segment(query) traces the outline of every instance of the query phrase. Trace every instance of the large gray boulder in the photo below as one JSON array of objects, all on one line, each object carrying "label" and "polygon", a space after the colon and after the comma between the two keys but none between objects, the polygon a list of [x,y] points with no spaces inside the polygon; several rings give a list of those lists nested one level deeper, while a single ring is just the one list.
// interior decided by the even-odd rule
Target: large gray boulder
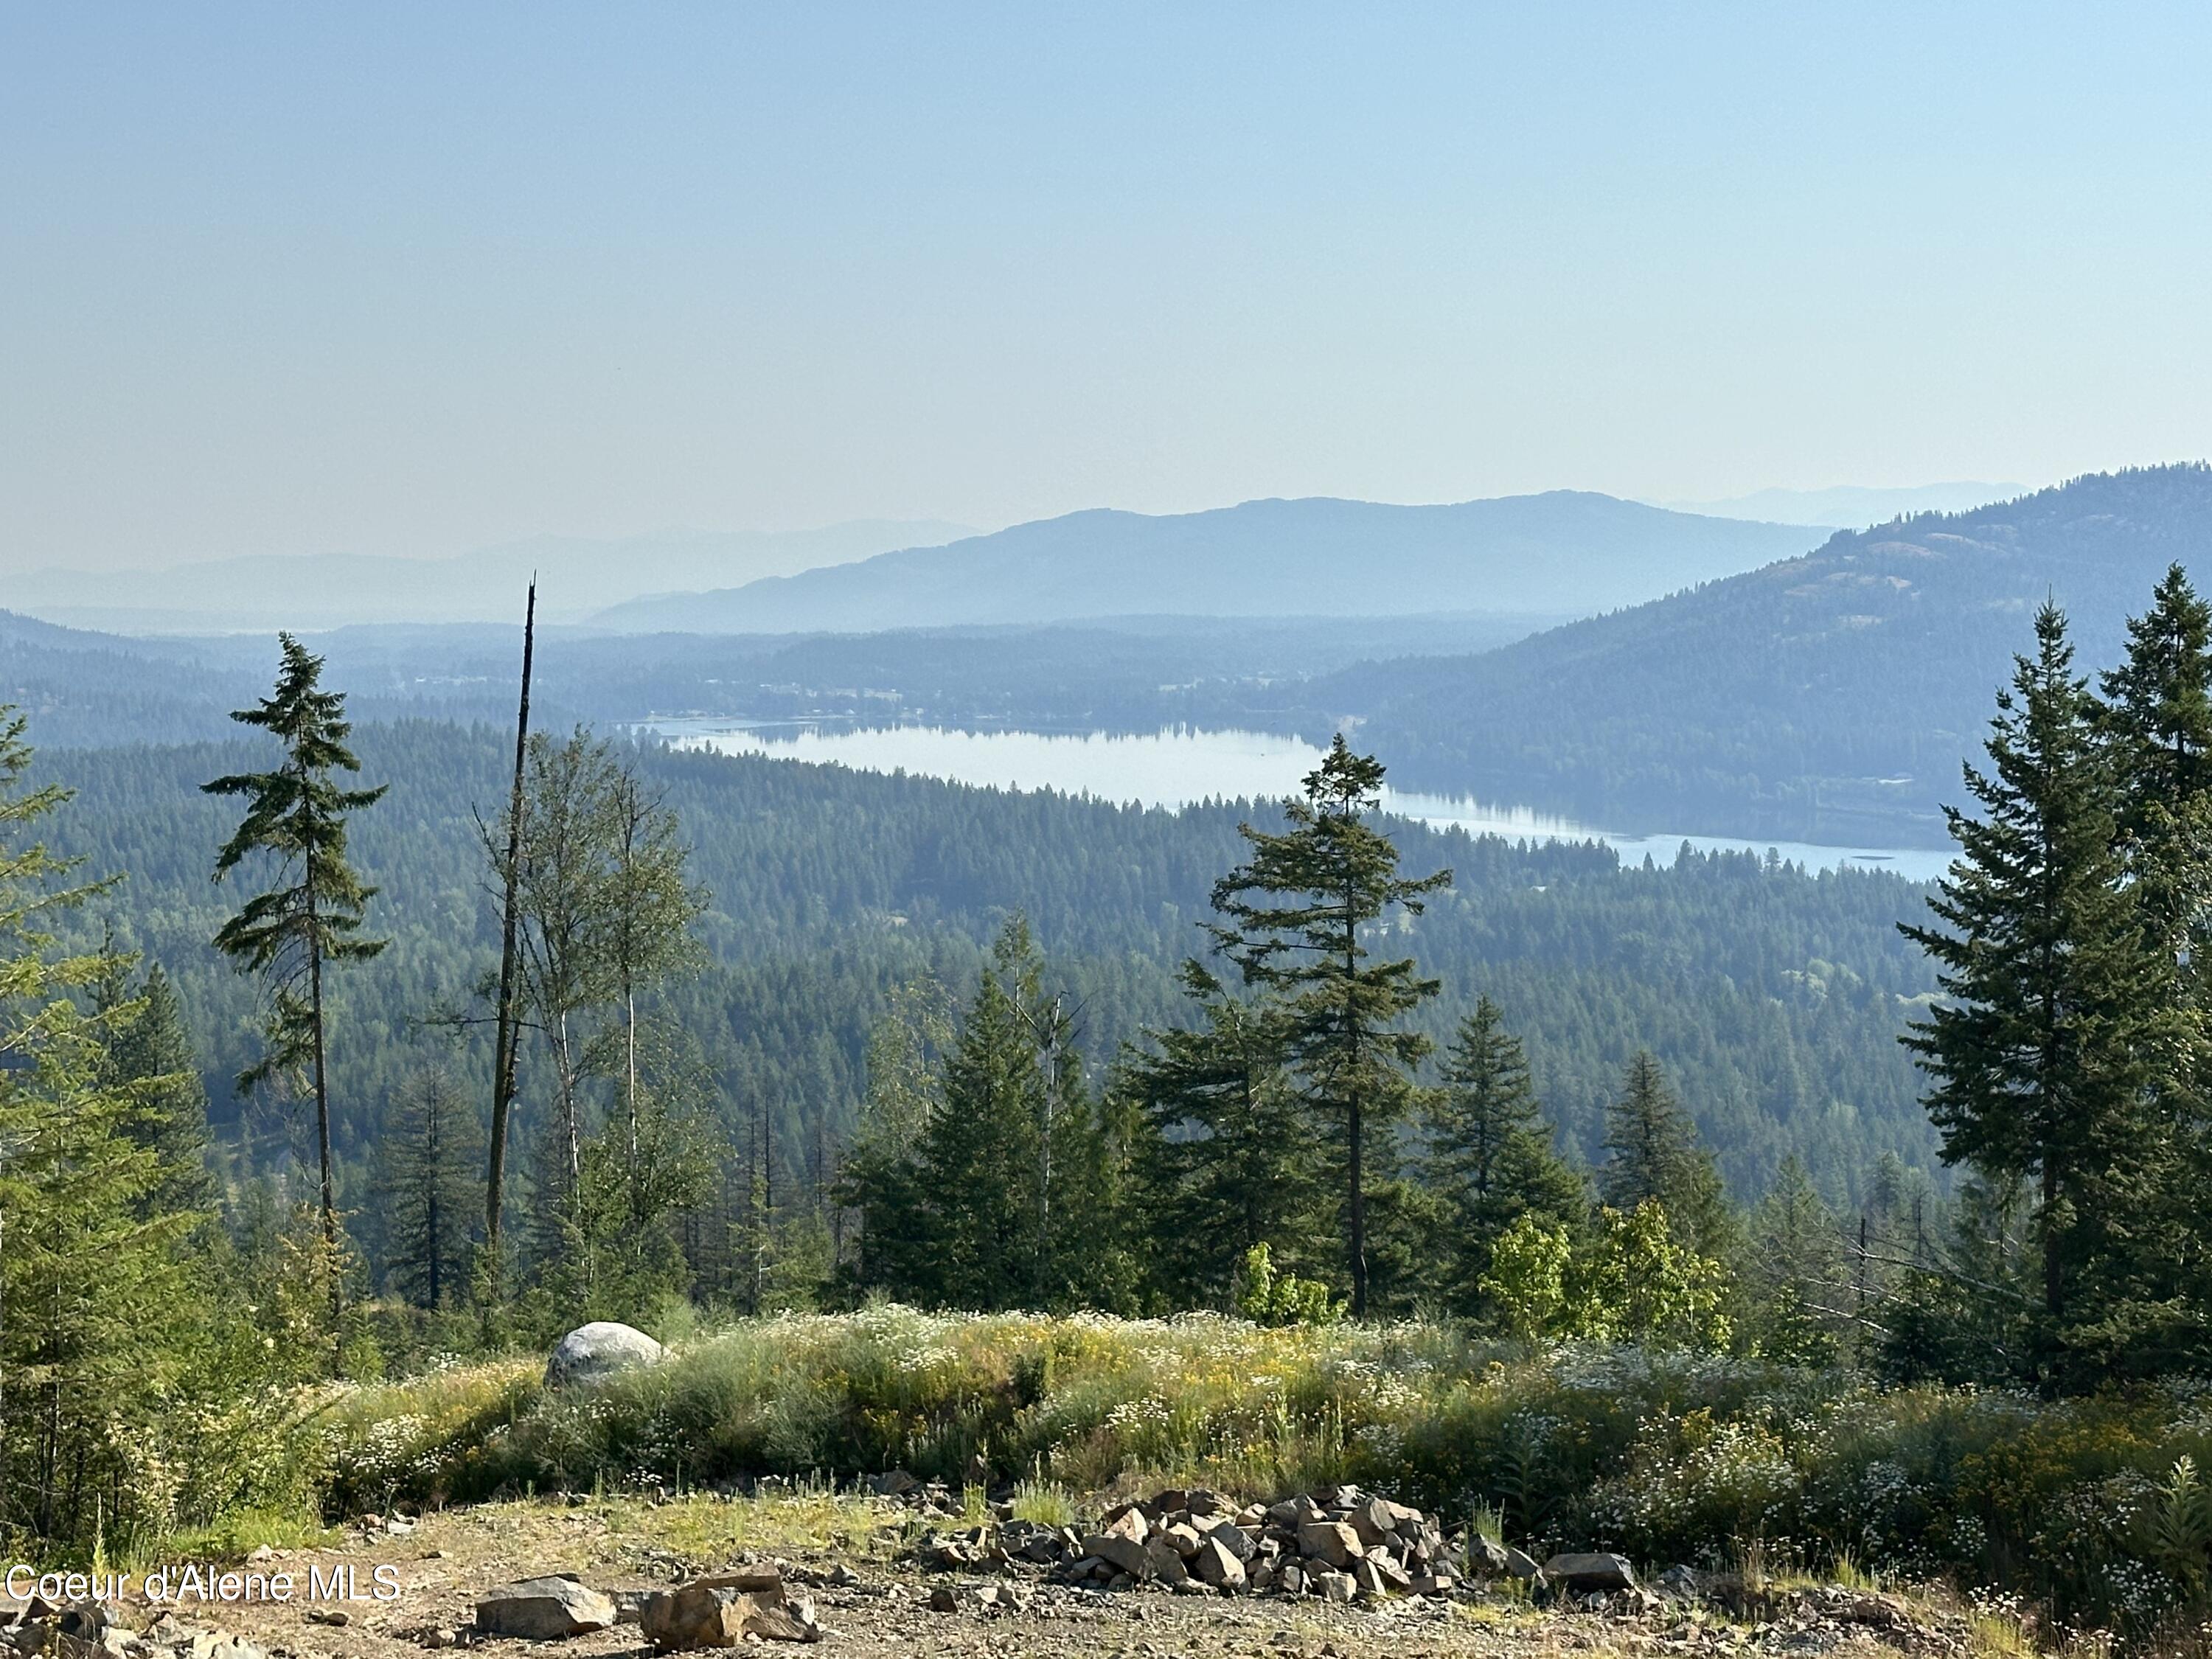
[{"label": "large gray boulder", "polygon": [[624,1323],[595,1321],[568,1332],[553,1349],[544,1379],[548,1389],[599,1386],[625,1371],[656,1364],[665,1358],[665,1349],[651,1337]]},{"label": "large gray boulder", "polygon": [[478,1596],[475,1608],[477,1630],[483,1635],[514,1637],[534,1640],[554,1640],[611,1627],[617,1622],[618,1611],[612,1599],[568,1577],[543,1577],[503,1586]]}]

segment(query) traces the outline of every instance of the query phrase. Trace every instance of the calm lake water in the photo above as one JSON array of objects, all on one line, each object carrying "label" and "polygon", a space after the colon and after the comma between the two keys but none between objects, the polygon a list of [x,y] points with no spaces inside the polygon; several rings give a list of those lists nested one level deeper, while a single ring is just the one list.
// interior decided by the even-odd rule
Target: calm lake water
[{"label": "calm lake water", "polygon": [[[1174,729],[1147,735],[1058,734],[1013,731],[978,732],[920,726],[864,728],[821,722],[732,722],[726,720],[656,721],[652,727],[679,746],[848,766],[857,769],[925,775],[972,785],[1027,790],[1050,789],[1118,803],[1172,808],[1210,799],[1278,799],[1293,792],[1322,757],[1322,750],[1297,738],[1253,732]],[[1386,789],[1386,810],[1432,824],[1528,840],[1597,841],[1615,848],[1626,861],[1669,864],[1684,842],[1701,850],[1772,851],[1814,870],[1850,866],[1887,870],[1916,880],[1932,879],[1947,867],[1950,854],[1938,849],[1833,846],[1694,835],[1624,836],[1518,808],[1442,795]]]}]

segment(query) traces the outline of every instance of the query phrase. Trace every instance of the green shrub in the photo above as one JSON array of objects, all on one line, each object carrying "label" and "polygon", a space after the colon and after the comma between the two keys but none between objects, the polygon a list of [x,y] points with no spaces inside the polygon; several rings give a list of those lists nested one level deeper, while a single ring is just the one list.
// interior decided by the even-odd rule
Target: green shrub
[{"label": "green shrub", "polygon": [[439,1369],[414,1378],[315,1395],[312,1433],[294,1456],[329,1514],[555,1489],[677,1489],[764,1473],[836,1481],[896,1466],[960,1484],[980,1460],[1039,1517],[1109,1486],[1200,1481],[1249,1498],[1351,1479],[1463,1521],[1480,1504],[1521,1544],[1620,1549],[1646,1563],[1765,1561],[1957,1579],[2021,1591],[2081,1628],[2152,1630],[2212,1595],[2212,1507],[2197,1472],[2212,1446],[2212,1402],[2196,1384],[2056,1401],[1966,1388],[1879,1389],[1837,1370],[1804,1370],[1698,1349],[1488,1342],[1440,1325],[1264,1325],[1210,1315],[1159,1321],[927,1314],[886,1305],[842,1316],[788,1314],[693,1336],[664,1363],[589,1393],[544,1394],[537,1358]]}]

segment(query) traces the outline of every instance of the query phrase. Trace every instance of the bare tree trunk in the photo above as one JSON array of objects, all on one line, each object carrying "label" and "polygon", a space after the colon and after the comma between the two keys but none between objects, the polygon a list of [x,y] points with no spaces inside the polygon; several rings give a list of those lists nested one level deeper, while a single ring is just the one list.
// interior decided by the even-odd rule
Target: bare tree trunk
[{"label": "bare tree trunk", "polygon": [[494,1087],[489,1136],[486,1209],[487,1255],[496,1295],[506,1149],[511,1105],[514,1092],[518,1036],[516,1012],[518,892],[534,628],[535,576],[528,589],[521,679],[504,875],[501,958],[495,1042]]},{"label": "bare tree trunk", "polygon": [[319,1158],[321,1230],[326,1253],[325,1272],[329,1273],[334,1364],[341,1339],[336,1325],[343,1315],[343,1293],[335,1206],[332,1150],[327,1081],[321,954],[316,902],[316,872],[311,854],[304,866],[313,1069]]},{"label": "bare tree trunk", "polygon": [[1346,893],[1346,914],[1344,947],[1346,973],[1346,1020],[1348,1055],[1347,1076],[1352,1089],[1347,1100],[1349,1262],[1352,1291],[1351,1313],[1354,1318],[1364,1318],[1367,1313],[1368,1293],[1364,1181],[1364,1127],[1362,1106],[1358,1096],[1358,1030],[1352,1000],[1352,988],[1357,975],[1357,944],[1353,895]]},{"label": "bare tree trunk", "polygon": [[629,1195],[633,1220],[641,1219],[640,1162],[641,1143],[638,1099],[637,1023],[635,990],[629,972],[625,971],[623,990],[625,1015],[626,1077]]},{"label": "bare tree trunk", "polygon": [[441,1305],[442,1286],[441,1193],[442,1155],[442,1125],[440,1103],[434,1093],[425,1098],[427,1164],[430,1179],[426,1198],[427,1288],[428,1306],[434,1310]]}]

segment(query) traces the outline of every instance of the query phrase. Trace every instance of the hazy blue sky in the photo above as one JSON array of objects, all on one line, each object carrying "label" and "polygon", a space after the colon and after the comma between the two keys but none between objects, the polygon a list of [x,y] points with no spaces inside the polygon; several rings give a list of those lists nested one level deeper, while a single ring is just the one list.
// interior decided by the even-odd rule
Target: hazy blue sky
[{"label": "hazy blue sky", "polygon": [[872,515],[999,523],[1094,504],[1170,511],[1278,493],[1436,501],[1572,484],[1656,498],[1717,497],[1765,486],[2018,477],[2212,453],[2209,27],[2203,9],[1997,5],[900,6],[31,4],[0,8],[0,566],[276,550],[445,551],[530,532],[784,526]]}]

